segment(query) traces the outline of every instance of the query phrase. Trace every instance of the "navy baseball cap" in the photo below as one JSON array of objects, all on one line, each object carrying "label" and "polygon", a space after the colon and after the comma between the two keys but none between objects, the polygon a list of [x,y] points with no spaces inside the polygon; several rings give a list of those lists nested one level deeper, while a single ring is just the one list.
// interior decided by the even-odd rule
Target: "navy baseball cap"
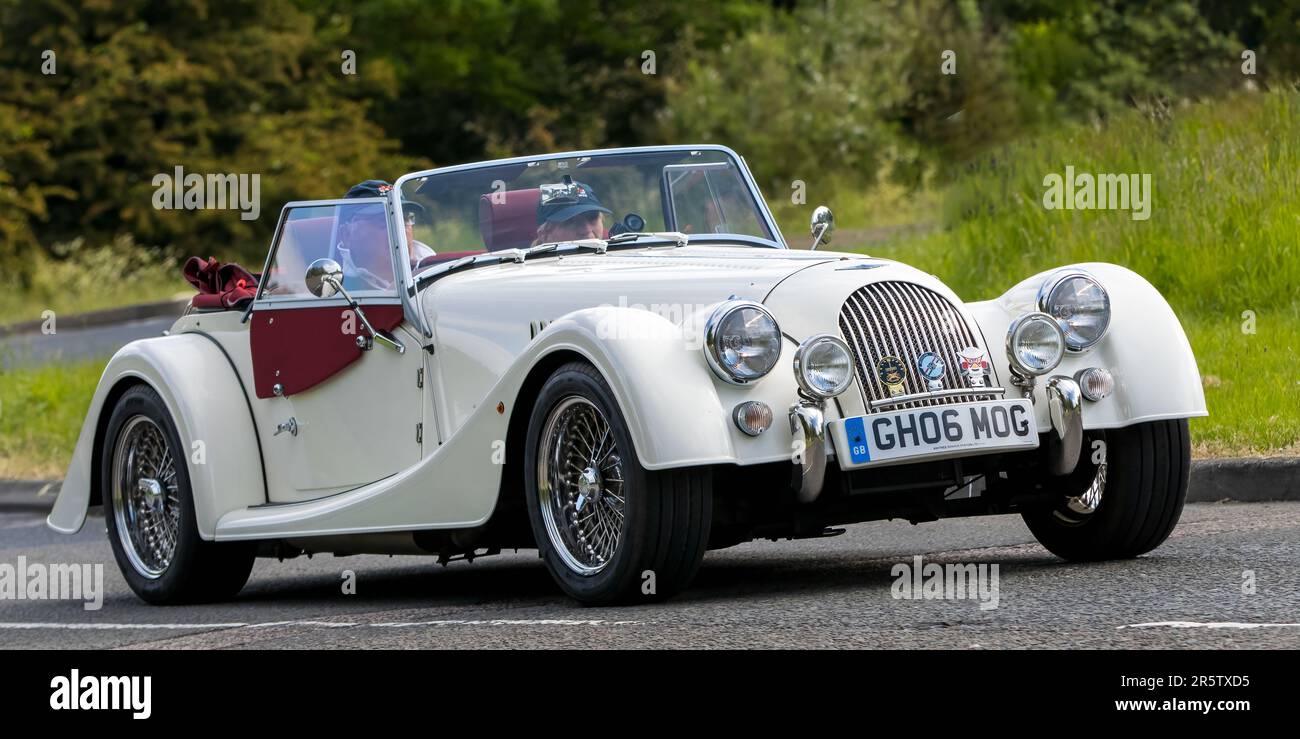
[{"label": "navy baseball cap", "polygon": [[611,210],[602,205],[589,185],[574,181],[567,175],[562,183],[540,185],[539,203],[537,211],[537,223],[540,225],[547,222],[562,222],[584,213],[597,212],[612,214]]},{"label": "navy baseball cap", "polygon": [[[343,198],[355,198],[386,197],[393,187],[389,182],[376,179],[372,179],[361,182],[349,189]],[[421,216],[425,214],[426,210],[421,204],[402,198],[402,209],[407,212],[414,212]]]}]

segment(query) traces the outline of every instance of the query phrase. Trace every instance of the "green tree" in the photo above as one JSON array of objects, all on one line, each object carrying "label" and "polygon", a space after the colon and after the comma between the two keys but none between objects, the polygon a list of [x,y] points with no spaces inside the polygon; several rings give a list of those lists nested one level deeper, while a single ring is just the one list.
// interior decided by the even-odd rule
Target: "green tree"
[{"label": "green tree", "polygon": [[[404,151],[444,164],[545,151],[643,143],[655,137],[655,115],[663,107],[664,78],[687,65],[697,49],[713,49],[767,16],[770,7],[754,0],[661,0],[646,3],[593,0],[441,0],[434,2],[379,0],[358,4],[345,0],[323,2],[301,1],[322,19],[326,44],[357,51],[361,79],[376,65],[392,70],[398,83],[395,97],[384,102],[378,116],[388,133],[401,140]],[[680,44],[688,36],[697,40],[687,48]]]},{"label": "green tree", "polygon": [[[250,257],[262,254],[282,202],[297,198],[336,196],[362,176],[393,176],[420,163],[397,153],[397,143],[371,122],[367,97],[392,94],[392,78],[374,74],[358,81],[341,74],[339,51],[317,38],[314,18],[287,0],[129,0],[85,5],[57,0],[0,0],[0,160],[0,202],[22,202],[18,215],[7,214],[1,227],[10,255],[37,242],[46,246],[80,237],[102,244],[125,232],[144,244],[173,245],[185,252]],[[153,208],[154,176],[180,166],[188,172],[259,174],[262,212],[256,221],[242,220],[236,210],[160,210]],[[57,73],[42,74],[42,54],[53,51]]]}]

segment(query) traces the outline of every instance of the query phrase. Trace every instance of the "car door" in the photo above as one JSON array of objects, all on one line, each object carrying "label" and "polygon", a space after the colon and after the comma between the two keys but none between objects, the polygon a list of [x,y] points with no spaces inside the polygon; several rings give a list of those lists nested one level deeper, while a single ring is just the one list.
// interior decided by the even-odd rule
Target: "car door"
[{"label": "car door", "polygon": [[[270,427],[261,431],[272,502],[293,502],[349,490],[391,476],[419,462],[422,448],[424,354],[415,335],[407,330],[394,267],[390,215],[384,198],[361,198],[348,200],[291,203],[283,212],[250,317],[250,344],[255,393]],[[342,267],[341,291],[323,298],[313,293],[306,278],[308,269],[320,259],[332,260]]]}]

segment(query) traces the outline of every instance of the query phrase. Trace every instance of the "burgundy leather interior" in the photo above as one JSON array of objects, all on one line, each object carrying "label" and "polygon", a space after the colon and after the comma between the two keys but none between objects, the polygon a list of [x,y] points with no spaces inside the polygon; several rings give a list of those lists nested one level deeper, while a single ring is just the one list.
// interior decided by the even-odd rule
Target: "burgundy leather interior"
[{"label": "burgundy leather interior", "polygon": [[540,190],[535,188],[481,195],[479,205],[479,225],[487,251],[529,247],[537,235],[537,209],[540,197]]},{"label": "burgundy leather interior", "polygon": [[[368,333],[358,317],[353,316],[350,321],[343,315],[349,308],[336,306],[289,309],[259,309],[251,315],[250,340],[256,396],[260,398],[274,397],[273,386],[279,382],[285,396],[299,393],[325,381],[361,357],[363,353],[356,343],[357,336]],[[363,305],[362,309],[378,331],[391,331],[403,322],[404,314],[401,305]],[[354,328],[356,333],[346,333],[344,328]],[[381,346],[371,351],[389,351]]]}]

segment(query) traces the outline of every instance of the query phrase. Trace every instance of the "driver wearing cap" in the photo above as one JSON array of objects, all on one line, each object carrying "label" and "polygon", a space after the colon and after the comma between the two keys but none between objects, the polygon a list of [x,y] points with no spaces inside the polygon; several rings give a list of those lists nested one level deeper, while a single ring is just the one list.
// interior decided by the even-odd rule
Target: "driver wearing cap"
[{"label": "driver wearing cap", "polygon": [[601,204],[590,186],[573,180],[567,174],[562,183],[542,185],[537,213],[538,230],[533,245],[587,239],[599,239],[605,237],[604,216],[613,212]]},{"label": "driver wearing cap", "polygon": [[[369,238],[357,236],[351,239],[351,258],[356,265],[365,269],[368,265],[377,267],[387,260],[388,249],[386,227],[381,221],[377,226],[383,229]],[[406,241],[410,246],[410,262],[413,270],[423,259],[435,255],[435,251],[425,244],[414,239],[413,230],[415,223],[425,215],[425,208],[417,202],[403,199],[401,204],[405,222]],[[344,195],[344,199],[359,198],[386,197],[393,187],[384,180],[372,179],[361,182],[354,186]],[[381,274],[392,270],[384,270]],[[363,224],[360,219],[354,219]]]}]

